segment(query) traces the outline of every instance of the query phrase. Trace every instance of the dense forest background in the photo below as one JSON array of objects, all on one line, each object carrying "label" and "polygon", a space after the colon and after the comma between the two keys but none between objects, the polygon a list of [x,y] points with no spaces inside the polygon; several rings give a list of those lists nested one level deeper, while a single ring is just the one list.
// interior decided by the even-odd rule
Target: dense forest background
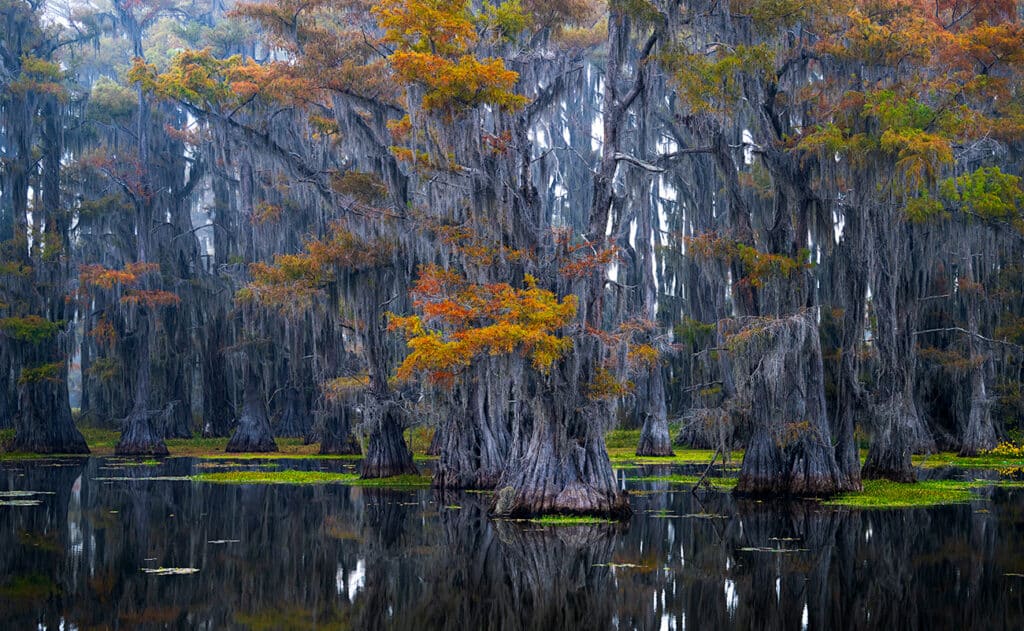
[{"label": "dense forest background", "polygon": [[231,435],[229,451],[274,451],[274,437],[304,437],[327,453],[365,452],[362,475],[384,477],[417,470],[401,432],[414,424],[434,427],[435,486],[497,489],[492,511],[510,515],[550,511],[629,514],[605,452],[604,433],[617,425],[642,428],[638,454],[669,455],[674,443],[745,451],[738,493],[822,495],[859,487],[862,475],[912,481],[911,453],[941,449],[973,455],[1021,432],[1024,329],[1024,93],[1024,7],[1008,0],[820,0],[646,1],[289,0],[234,4],[169,0],[0,1],[0,428],[15,428],[14,449],[47,453],[88,450],[74,423],[122,429],[119,454],[162,454],[170,437]]}]

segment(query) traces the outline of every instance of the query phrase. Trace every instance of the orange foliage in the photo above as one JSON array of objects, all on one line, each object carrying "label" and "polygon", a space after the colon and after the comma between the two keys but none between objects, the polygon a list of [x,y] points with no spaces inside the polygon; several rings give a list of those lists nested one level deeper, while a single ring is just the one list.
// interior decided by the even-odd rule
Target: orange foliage
[{"label": "orange foliage", "polygon": [[424,314],[403,317],[391,315],[388,329],[404,331],[411,351],[397,370],[397,378],[405,380],[422,373],[434,383],[449,384],[460,371],[471,365],[474,359],[482,355],[506,355],[517,351],[529,358],[534,369],[544,373],[573,346],[571,339],[556,334],[576,316],[577,302],[576,296],[568,296],[560,300],[551,292],[538,287],[534,278],[528,275],[524,278],[525,288],[517,289],[505,283],[482,285],[470,283],[457,274],[435,266],[424,266],[413,290],[414,304]]},{"label": "orange foliage", "polygon": [[109,290],[117,286],[132,286],[139,282],[142,276],[159,271],[159,265],[155,263],[130,263],[120,270],[108,268],[98,264],[81,265],[79,273],[80,282],[84,286],[91,286]]}]

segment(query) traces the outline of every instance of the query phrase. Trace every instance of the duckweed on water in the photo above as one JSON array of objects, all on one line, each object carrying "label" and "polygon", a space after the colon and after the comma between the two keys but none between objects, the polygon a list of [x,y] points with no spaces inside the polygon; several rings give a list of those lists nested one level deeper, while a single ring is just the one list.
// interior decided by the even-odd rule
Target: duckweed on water
[{"label": "duckweed on water", "polygon": [[407,475],[376,479],[361,479],[356,473],[339,473],[315,471],[288,471],[239,471],[200,473],[191,477],[193,481],[230,484],[286,484],[295,485],[339,483],[353,486],[398,488],[422,488],[429,487],[431,483],[431,476]]},{"label": "duckweed on water", "polygon": [[[635,477],[627,478],[628,481],[637,482],[667,482],[671,484],[688,485],[696,485],[700,479],[700,475],[668,475],[664,476],[655,476]],[[737,478],[729,477],[709,477],[704,478],[705,482],[718,489],[731,489],[735,487],[737,483]]]},{"label": "duckweed on water", "polygon": [[612,520],[593,516],[563,515],[546,515],[528,520],[529,522],[548,526],[563,526],[584,525],[613,523]]},{"label": "duckweed on water", "polygon": [[192,481],[228,484],[289,484],[293,485],[314,484],[349,483],[359,478],[355,473],[336,473],[316,471],[290,471],[235,471],[202,473],[191,476]]},{"label": "duckweed on water", "polygon": [[970,490],[994,486],[1007,487],[1018,487],[1020,483],[1008,481],[980,480],[928,480],[915,483],[899,483],[886,480],[864,480],[863,491],[841,494],[823,504],[834,506],[845,506],[859,508],[902,508],[925,507],[947,504],[962,503],[976,498]]}]

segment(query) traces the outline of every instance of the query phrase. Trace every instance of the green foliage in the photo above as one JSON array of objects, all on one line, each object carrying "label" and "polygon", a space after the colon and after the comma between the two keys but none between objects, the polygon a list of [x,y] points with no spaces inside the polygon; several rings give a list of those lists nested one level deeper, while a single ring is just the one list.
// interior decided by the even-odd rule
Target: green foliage
[{"label": "green foliage", "polygon": [[943,205],[941,200],[935,198],[926,190],[922,190],[918,195],[907,200],[904,211],[908,219],[914,223],[923,223],[937,217],[944,217],[948,216]]},{"label": "green foliage", "polygon": [[56,382],[61,380],[61,374],[64,367],[64,362],[55,362],[32,367],[24,367],[21,372],[18,381],[19,384],[31,384],[43,382],[43,381]]},{"label": "green foliage", "polygon": [[105,123],[125,123],[131,120],[137,107],[137,97],[133,91],[126,87],[118,84],[106,76],[99,78],[93,85],[87,107],[87,114],[91,119]]},{"label": "green foliage", "polygon": [[32,344],[39,344],[49,339],[58,333],[65,325],[64,321],[53,322],[36,315],[31,315],[23,317],[13,317],[0,319],[0,331],[6,336],[15,340]]},{"label": "green foliage", "polygon": [[733,48],[718,45],[710,54],[695,54],[681,47],[660,56],[661,64],[670,72],[680,96],[695,113],[723,112],[734,106],[743,96],[743,81],[764,79],[774,75],[774,56],[767,45],[749,46],[740,45]]},{"label": "green foliage", "polygon": [[531,15],[525,11],[520,0],[506,0],[496,5],[485,1],[482,6],[483,12],[480,20],[507,40],[513,40],[530,25]]},{"label": "green foliage", "polygon": [[1024,207],[1024,191],[1021,186],[1021,177],[1003,173],[998,167],[982,167],[973,172],[943,181],[940,187],[941,196],[950,203],[985,220],[1010,221],[1019,221]]},{"label": "green foliage", "polygon": [[710,341],[717,328],[717,324],[713,322],[709,323],[705,323],[687,316],[684,316],[680,322],[674,327],[674,337],[675,341],[693,346],[700,346]]}]

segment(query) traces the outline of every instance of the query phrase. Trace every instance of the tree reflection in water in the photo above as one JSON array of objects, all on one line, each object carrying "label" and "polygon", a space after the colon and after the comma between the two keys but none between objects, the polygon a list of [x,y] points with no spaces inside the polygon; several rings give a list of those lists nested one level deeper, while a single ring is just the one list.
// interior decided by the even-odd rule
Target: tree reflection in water
[{"label": "tree reflection in water", "polygon": [[[0,491],[46,491],[53,494],[14,497],[40,505],[0,506],[0,619],[4,628],[109,628],[396,629],[692,629],[696,628],[837,629],[1021,628],[1024,624],[1024,558],[1018,524],[1024,523],[1019,491],[989,490],[989,501],[924,510],[866,511],[827,508],[813,503],[740,501],[720,492],[694,496],[683,488],[654,483],[632,501],[637,511],[628,525],[606,524],[560,527],[488,519],[486,495],[432,491],[394,491],[341,486],[230,486],[169,479],[199,471],[197,462],[170,459],[156,470],[99,459],[0,464]],[[195,574],[154,576],[143,568],[198,568]]]}]

